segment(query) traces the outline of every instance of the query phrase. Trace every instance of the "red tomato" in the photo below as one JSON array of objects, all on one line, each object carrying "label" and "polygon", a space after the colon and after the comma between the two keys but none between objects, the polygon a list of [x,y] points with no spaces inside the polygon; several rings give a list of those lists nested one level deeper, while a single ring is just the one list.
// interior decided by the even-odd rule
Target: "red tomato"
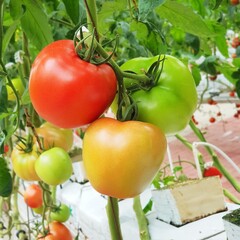
[{"label": "red tomato", "polygon": [[88,124],[95,120],[102,115],[112,102],[115,96],[117,89],[117,81],[115,73],[109,64],[102,64],[97,66],[88,62],[81,60],[75,51],[73,40],[60,40],[50,44],[43,49],[36,58],[32,66],[29,83],[29,92],[32,103],[35,109],[40,116],[47,121],[57,126],[64,128],[73,128]]},{"label": "red tomato", "polygon": [[217,176],[222,177],[222,174],[216,167],[212,166],[210,167],[208,167],[204,169],[203,176],[206,177]]},{"label": "red tomato", "polygon": [[47,240],[73,240],[73,237],[69,229],[63,224],[59,222],[54,222],[56,221],[49,223],[49,233],[44,237],[40,236],[36,239]]},{"label": "red tomato", "polygon": [[43,204],[43,192],[40,186],[36,184],[30,184],[26,189],[23,195],[24,196],[24,200],[27,205],[32,208],[38,208],[42,206]]}]

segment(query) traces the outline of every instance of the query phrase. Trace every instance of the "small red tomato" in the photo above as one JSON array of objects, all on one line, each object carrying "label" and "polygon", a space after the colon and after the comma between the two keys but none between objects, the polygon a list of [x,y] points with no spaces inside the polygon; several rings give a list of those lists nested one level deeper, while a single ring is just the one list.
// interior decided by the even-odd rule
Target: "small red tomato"
[{"label": "small red tomato", "polygon": [[230,97],[235,97],[235,91],[230,91],[229,94]]},{"label": "small red tomato", "polygon": [[210,123],[214,123],[216,120],[214,117],[210,117],[209,120]]},{"label": "small red tomato", "polygon": [[32,184],[28,186],[23,194],[25,203],[31,208],[38,208],[42,206],[43,204],[43,192],[40,186],[36,184]]},{"label": "small red tomato", "polygon": [[204,177],[219,176],[220,178],[222,177],[222,173],[215,167],[214,166],[210,166],[210,167],[205,168],[203,174]]}]

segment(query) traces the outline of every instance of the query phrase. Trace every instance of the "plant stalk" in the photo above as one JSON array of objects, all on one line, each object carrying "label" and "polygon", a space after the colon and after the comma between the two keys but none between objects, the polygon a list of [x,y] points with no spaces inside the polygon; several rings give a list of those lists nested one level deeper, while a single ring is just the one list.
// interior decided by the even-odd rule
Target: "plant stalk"
[{"label": "plant stalk", "polygon": [[110,230],[111,238],[113,240],[123,240],[120,225],[119,212],[118,199],[108,196],[108,200],[106,208],[106,212],[107,212],[109,226]]},{"label": "plant stalk", "polygon": [[133,200],[133,208],[135,212],[135,214],[137,218],[139,230],[140,238],[142,240],[149,240],[151,239],[150,234],[148,228],[148,221],[142,209],[141,200],[140,201],[140,196],[135,196]]}]

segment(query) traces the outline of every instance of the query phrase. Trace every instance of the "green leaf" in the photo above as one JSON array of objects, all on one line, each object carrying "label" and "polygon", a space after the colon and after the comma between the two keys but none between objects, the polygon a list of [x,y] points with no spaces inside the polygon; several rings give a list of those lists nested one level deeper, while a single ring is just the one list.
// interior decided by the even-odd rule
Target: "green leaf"
[{"label": "green leaf", "polygon": [[139,0],[138,5],[139,14],[138,16],[138,20],[143,21],[144,21],[149,14],[157,7],[161,5],[165,2],[167,1],[165,0],[147,0],[149,1],[143,0]]},{"label": "green leaf", "polygon": [[193,66],[191,70],[193,76],[196,86],[198,86],[201,81],[201,75],[200,70],[197,66]]},{"label": "green leaf", "polygon": [[103,2],[100,12],[98,14],[98,22],[99,30],[101,33],[105,33],[107,28],[108,28],[108,25],[116,21],[113,18],[114,13],[126,10],[126,6],[128,6],[128,0],[121,0],[109,1],[107,0]]},{"label": "green leaf", "polygon": [[80,4],[79,0],[63,0],[63,2],[65,6],[67,12],[69,16],[73,22],[74,24],[78,24],[79,22]]},{"label": "green leaf", "polygon": [[6,197],[10,196],[12,192],[13,184],[12,177],[10,173],[6,162],[4,158],[0,157],[0,196],[2,197]]},{"label": "green leaf", "polygon": [[211,75],[215,75],[217,74],[216,65],[216,57],[214,56],[210,56],[206,58],[199,66],[201,70]]},{"label": "green leaf", "polygon": [[240,98],[240,80],[238,80],[235,85],[236,89],[237,96]]},{"label": "green leaf", "polygon": [[216,0],[215,5],[213,8],[213,10],[215,10],[220,6],[223,1],[224,0]]},{"label": "green leaf", "polygon": [[143,209],[144,214],[145,214],[152,210],[153,202],[151,199],[149,201]]},{"label": "green leaf", "polygon": [[32,44],[36,46],[38,50],[40,50],[48,44],[53,41],[52,33],[51,30],[50,26],[48,22],[48,19],[42,8],[37,0],[23,0],[23,3],[26,7],[26,11],[21,19],[21,24],[24,31],[29,39],[31,40]]},{"label": "green leaf", "polygon": [[24,13],[24,9],[22,5],[23,4],[22,0],[11,0],[9,4],[10,8],[10,15],[12,16],[13,20],[18,20],[22,17]]},{"label": "green leaf", "polygon": [[148,28],[148,26],[142,22],[132,21],[130,25],[130,28],[131,32],[135,33],[137,38],[141,44],[147,48],[153,55],[156,55],[167,52],[166,51],[166,47],[163,43],[161,38],[160,38],[159,34],[152,29]]},{"label": "green leaf", "polygon": [[17,20],[15,21],[14,21],[12,25],[8,28],[4,35],[3,39],[3,43],[2,48],[3,53],[5,52],[7,48],[12,37],[16,30],[18,25],[19,25],[19,21]]},{"label": "green leaf", "polygon": [[200,37],[207,37],[214,36],[214,33],[210,30],[208,26],[204,21],[198,14],[193,11],[193,9],[178,2],[170,0],[168,0],[161,6],[156,9],[156,11],[159,15],[161,18],[165,18],[166,19],[173,25],[180,28],[186,32],[196,35]]}]

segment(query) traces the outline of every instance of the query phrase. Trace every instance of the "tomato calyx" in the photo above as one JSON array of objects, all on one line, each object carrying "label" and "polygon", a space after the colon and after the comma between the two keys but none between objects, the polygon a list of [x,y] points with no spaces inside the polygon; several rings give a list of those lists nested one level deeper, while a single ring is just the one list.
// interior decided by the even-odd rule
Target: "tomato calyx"
[{"label": "tomato calyx", "polygon": [[[101,47],[102,49],[105,45],[101,46],[97,38],[96,29],[97,28],[93,28],[92,32],[90,33],[87,28],[83,25],[79,27],[79,28],[75,33],[73,41],[74,41],[74,45],[76,54],[83,60],[87,62],[89,62],[95,65],[100,65],[105,63],[109,63],[109,61],[114,55],[115,54],[118,43],[118,38],[115,39],[115,44],[111,53],[106,56],[102,56],[102,54],[97,51],[97,48]],[[112,41],[109,42],[104,45],[111,43]]]},{"label": "tomato calyx", "polygon": [[33,151],[33,139],[32,135],[29,134],[27,137],[28,138],[26,138],[16,135],[17,141],[17,148],[21,151],[25,153],[29,153]]},{"label": "tomato calyx", "polygon": [[161,60],[161,55],[159,55],[158,60],[153,63],[149,68],[147,72],[144,73],[146,77],[143,81],[139,81],[132,85],[128,87],[127,88],[128,91],[132,93],[133,92],[140,90],[149,91],[155,86],[157,85],[160,78],[161,74],[163,70],[164,62],[166,58],[165,56],[165,54]]}]

